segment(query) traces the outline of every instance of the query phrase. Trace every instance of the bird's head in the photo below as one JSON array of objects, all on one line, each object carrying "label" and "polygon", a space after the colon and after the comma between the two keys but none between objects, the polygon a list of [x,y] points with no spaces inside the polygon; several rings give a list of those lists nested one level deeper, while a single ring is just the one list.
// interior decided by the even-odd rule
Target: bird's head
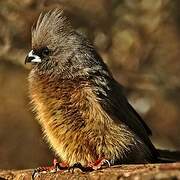
[{"label": "bird's head", "polygon": [[104,63],[91,44],[83,35],[76,32],[71,26],[63,14],[62,10],[55,9],[43,14],[45,15],[41,14],[35,24],[32,28],[32,48],[26,58],[25,63],[33,63],[33,72],[37,72],[39,74],[44,74],[49,75],[52,77],[70,78],[80,76],[88,76],[92,73],[101,72],[107,73],[108,71]]},{"label": "bird's head", "polygon": [[63,15],[63,11],[59,9],[54,9],[44,14],[40,14],[40,15],[36,23],[33,25],[32,30],[32,48],[28,54],[25,60],[25,63],[29,63],[33,64],[33,69],[40,73],[52,74],[53,72],[57,74],[57,73],[61,73],[62,71],[66,70],[69,65],[68,63],[69,63],[68,57],[72,55],[73,47],[76,48],[73,33],[75,33],[71,26],[67,20]]}]

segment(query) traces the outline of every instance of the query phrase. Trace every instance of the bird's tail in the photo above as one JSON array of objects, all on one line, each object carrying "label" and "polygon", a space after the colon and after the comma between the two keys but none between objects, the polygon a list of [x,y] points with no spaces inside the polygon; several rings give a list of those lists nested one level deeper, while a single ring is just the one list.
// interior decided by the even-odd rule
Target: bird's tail
[{"label": "bird's tail", "polygon": [[158,148],[157,152],[158,150],[159,155],[157,159],[158,159],[158,163],[167,163],[176,162],[180,162],[180,151],[175,151],[163,150],[159,150]]}]

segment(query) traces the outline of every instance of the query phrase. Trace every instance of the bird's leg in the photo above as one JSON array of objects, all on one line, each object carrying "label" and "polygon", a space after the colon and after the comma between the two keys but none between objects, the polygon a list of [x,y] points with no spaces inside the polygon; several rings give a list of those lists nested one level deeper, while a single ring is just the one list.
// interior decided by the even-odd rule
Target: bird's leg
[{"label": "bird's leg", "polygon": [[54,158],[53,162],[53,166],[41,167],[37,167],[39,168],[34,169],[32,176],[32,180],[33,179],[37,176],[38,176],[39,173],[54,172],[63,172],[63,170],[67,170],[69,167],[67,163],[63,162],[59,163],[56,158],[55,160]]},{"label": "bird's leg", "polygon": [[89,167],[90,167],[94,170],[100,169],[102,166],[106,166],[110,167],[111,165],[110,161],[104,158],[100,158],[94,162],[89,163],[88,166]]}]

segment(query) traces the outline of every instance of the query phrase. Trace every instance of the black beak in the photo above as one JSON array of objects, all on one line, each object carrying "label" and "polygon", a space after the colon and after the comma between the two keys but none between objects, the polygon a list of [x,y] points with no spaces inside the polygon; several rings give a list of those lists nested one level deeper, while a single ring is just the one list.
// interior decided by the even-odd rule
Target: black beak
[{"label": "black beak", "polygon": [[29,55],[27,55],[25,59],[25,65],[27,63],[31,63],[31,61],[35,58],[33,57],[29,57]]}]

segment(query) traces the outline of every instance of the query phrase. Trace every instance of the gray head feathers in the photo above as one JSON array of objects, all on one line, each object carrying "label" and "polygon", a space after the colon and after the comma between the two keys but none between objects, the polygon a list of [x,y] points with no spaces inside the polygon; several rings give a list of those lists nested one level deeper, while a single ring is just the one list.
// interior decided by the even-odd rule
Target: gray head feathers
[{"label": "gray head feathers", "polygon": [[56,40],[59,39],[63,40],[67,35],[71,33],[72,29],[69,22],[67,20],[65,16],[63,16],[63,11],[60,9],[54,9],[50,11],[44,14],[45,13],[41,13],[38,19],[36,24],[32,27],[32,46],[33,48],[37,48],[39,46],[44,46],[56,43]]},{"label": "gray head feathers", "polygon": [[[109,73],[106,66],[90,42],[83,36],[75,31],[71,26],[64,15],[62,10],[58,9],[55,9],[40,15],[35,25],[32,29],[32,47],[33,57],[31,54],[31,58],[37,56],[41,59],[40,63],[36,63],[34,66],[34,71],[48,75],[58,78],[65,78],[81,76],[86,77],[92,74],[97,74],[107,72]],[[33,63],[32,59],[29,60]],[[48,53],[45,52],[48,51]]]}]

